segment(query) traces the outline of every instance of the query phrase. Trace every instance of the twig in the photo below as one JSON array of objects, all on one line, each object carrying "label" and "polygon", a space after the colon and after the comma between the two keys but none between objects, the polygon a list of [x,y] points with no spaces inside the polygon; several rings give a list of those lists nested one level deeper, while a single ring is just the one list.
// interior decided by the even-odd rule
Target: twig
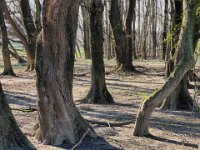
[{"label": "twig", "polygon": [[82,142],[83,140],[89,132],[90,130],[89,128],[83,135],[77,144],[73,146],[71,150],[75,150]]}]

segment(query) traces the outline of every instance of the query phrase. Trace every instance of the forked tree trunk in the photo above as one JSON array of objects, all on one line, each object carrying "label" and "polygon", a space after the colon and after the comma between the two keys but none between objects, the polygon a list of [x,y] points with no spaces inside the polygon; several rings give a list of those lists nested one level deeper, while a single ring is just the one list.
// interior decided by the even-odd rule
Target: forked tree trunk
[{"label": "forked tree trunk", "polygon": [[120,11],[119,0],[111,0],[111,2],[110,17],[109,15],[110,20],[116,45],[115,52],[116,50],[117,69],[121,71],[135,71],[135,67],[132,64],[132,27],[133,19],[135,11],[135,0],[130,0],[129,4],[129,8],[127,17],[126,22],[126,28],[124,31],[123,24],[123,16]]},{"label": "forked tree trunk", "polygon": [[73,100],[72,88],[73,84],[73,76],[75,44],[76,32],[77,28],[78,12],[78,7],[79,3],[78,0],[66,0],[56,1],[46,0],[43,11],[43,46],[38,42],[37,59],[37,64],[36,68],[37,74],[37,80],[38,104],[39,126],[37,137],[40,140],[45,144],[59,145],[66,141],[73,144],[77,142],[84,135],[89,129],[88,136],[96,136],[93,130],[87,122],[83,118],[78,111]]},{"label": "forked tree trunk", "polygon": [[195,62],[193,56],[193,36],[194,20],[192,19],[196,14],[195,15],[196,10],[194,6],[196,6],[199,2],[199,0],[190,1],[186,0],[183,0],[183,7],[184,13],[181,31],[179,38],[180,39],[178,43],[177,51],[181,51],[182,57],[182,58],[171,75],[165,83],[162,88],[161,88],[151,95],[146,99],[145,99],[140,108],[139,111],[135,125],[133,135],[138,136],[147,136],[150,134],[148,129],[149,125],[149,121],[152,113],[154,110],[158,105],[160,103],[169,96],[170,93],[175,89],[176,89],[179,84],[184,77],[184,76],[193,66]]},{"label": "forked tree trunk", "polygon": [[3,92],[1,84],[0,85],[0,144],[0,149],[3,150],[22,150],[20,149],[27,150],[32,150],[36,149],[34,147],[24,135],[20,129],[17,125],[16,121],[10,109]]},{"label": "forked tree trunk", "polygon": [[87,96],[82,100],[89,103],[102,104],[114,103],[113,99],[111,95],[107,89],[105,81],[105,71],[103,57],[103,25],[102,21],[103,17],[103,12],[104,8],[102,3],[101,0],[92,0],[91,5],[90,23],[91,35],[91,48],[92,46],[91,53],[92,58],[91,75],[91,86]]},{"label": "forked tree trunk", "polygon": [[13,69],[12,67],[9,53],[8,40],[7,30],[4,18],[3,11],[2,2],[0,2],[0,28],[2,36],[2,49],[3,59],[4,69],[2,75],[8,75],[15,76],[15,72],[14,74]]}]

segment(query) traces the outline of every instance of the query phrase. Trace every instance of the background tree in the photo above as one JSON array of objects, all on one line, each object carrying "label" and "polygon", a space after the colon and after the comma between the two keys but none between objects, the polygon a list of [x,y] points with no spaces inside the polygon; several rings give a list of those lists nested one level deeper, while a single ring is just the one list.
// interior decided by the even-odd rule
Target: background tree
[{"label": "background tree", "polygon": [[2,52],[3,56],[4,68],[2,75],[10,75],[15,76],[15,72],[14,74],[13,69],[12,67],[9,53],[8,40],[7,30],[6,25],[4,20],[3,7],[2,2],[0,2],[0,23],[2,38]]},{"label": "background tree", "polygon": [[77,29],[78,11],[78,7],[79,5],[78,0],[68,0],[56,1],[52,4],[50,0],[45,0],[43,12],[43,46],[42,50],[40,45],[38,48],[37,57],[37,78],[38,106],[39,124],[39,128],[37,136],[44,144],[59,145],[66,141],[70,143],[75,144],[82,136],[85,132],[89,131],[88,136],[94,136],[95,134],[93,130],[89,125],[83,118],[78,111],[73,100],[72,90],[73,82],[73,78],[74,58],[76,33]]},{"label": "background tree", "polygon": [[26,32],[23,32],[14,19],[12,18],[8,8],[5,0],[3,0],[4,9],[5,17],[8,21],[9,23],[12,27],[16,35],[21,41],[23,45],[24,46],[27,53],[28,62],[27,66],[27,70],[34,70],[35,64],[35,53],[37,32],[32,16],[29,1],[27,0],[26,1],[22,0],[20,2],[21,5],[20,6],[21,9],[24,27]]},{"label": "background tree", "polygon": [[85,98],[83,100],[89,103],[101,104],[112,103],[114,102],[112,97],[108,90],[107,89],[105,81],[105,71],[103,57],[103,23],[102,25],[103,14],[104,8],[102,3],[101,0],[92,0],[90,10],[90,19],[91,39],[91,54],[92,58],[91,73],[91,86],[89,91]]},{"label": "background tree", "polygon": [[115,50],[116,52],[117,69],[119,70],[126,71],[135,71],[135,67],[132,64],[132,24],[136,22],[133,22],[133,17],[135,17],[135,5],[136,1],[131,0],[129,1],[129,5],[128,14],[126,20],[126,27],[124,30],[123,25],[123,17],[121,11],[120,13],[120,9],[119,0],[111,0],[111,4],[110,15],[109,17],[112,28],[116,46]]}]

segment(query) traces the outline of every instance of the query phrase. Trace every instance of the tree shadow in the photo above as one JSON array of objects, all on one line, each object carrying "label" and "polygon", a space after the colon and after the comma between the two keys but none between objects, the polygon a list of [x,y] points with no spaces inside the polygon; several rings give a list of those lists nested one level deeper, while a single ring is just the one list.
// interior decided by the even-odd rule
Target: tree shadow
[{"label": "tree shadow", "polygon": [[[103,138],[98,136],[97,138],[93,138],[93,139],[86,137],[78,147],[76,147],[76,150],[122,150],[122,149],[115,147],[112,145],[107,141]],[[61,145],[58,147],[65,149],[72,149],[74,145],[70,144],[65,144],[65,143]]]},{"label": "tree shadow", "polygon": [[150,138],[157,141],[164,142],[172,144],[181,145],[188,147],[194,148],[198,149],[198,145],[196,144],[189,143],[176,141],[174,140],[164,138],[155,136],[153,135],[149,135],[145,137]]},{"label": "tree shadow", "polygon": [[11,104],[18,105],[24,107],[29,107],[34,108],[36,107],[36,103],[37,97],[38,96],[29,94],[18,92],[4,91],[7,98],[8,103]]}]

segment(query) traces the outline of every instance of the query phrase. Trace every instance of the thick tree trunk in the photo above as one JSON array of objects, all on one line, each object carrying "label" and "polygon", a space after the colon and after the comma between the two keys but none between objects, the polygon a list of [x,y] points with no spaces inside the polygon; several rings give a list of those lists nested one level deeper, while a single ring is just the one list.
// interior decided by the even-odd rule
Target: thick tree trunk
[{"label": "thick tree trunk", "polygon": [[7,30],[6,25],[4,19],[3,11],[2,2],[0,2],[0,26],[2,37],[2,51],[3,57],[4,69],[2,75],[8,75],[15,76],[15,72],[14,74],[13,69],[12,67],[9,53],[8,40]]},{"label": "thick tree trunk", "polygon": [[88,132],[87,136],[95,136],[93,129],[89,125],[83,118],[78,111],[73,100],[72,88],[73,84],[74,53],[75,51],[75,42],[77,26],[78,14],[78,7],[79,3],[78,0],[68,0],[54,1],[53,4],[51,0],[47,0],[44,6],[43,15],[43,46],[38,42],[37,59],[37,64],[36,68],[37,74],[37,90],[38,94],[39,130],[37,136],[44,144],[59,145],[66,141],[73,144],[77,142],[82,137],[84,133]]},{"label": "thick tree trunk", "polygon": [[177,51],[181,51],[182,57],[179,63],[174,70],[174,71],[165,83],[162,88],[161,88],[157,91],[148,97],[142,104],[139,110],[139,111],[135,125],[133,134],[137,136],[147,136],[150,134],[148,130],[148,125],[151,115],[153,111],[158,105],[161,102],[168,97],[171,92],[176,89],[179,84],[184,77],[187,72],[192,68],[195,63],[193,56],[193,33],[194,23],[192,18],[194,17],[196,10],[193,6],[192,4],[196,4],[196,6],[199,2],[198,0],[194,0],[193,2],[187,0],[183,0],[183,7],[184,13],[181,31],[179,38],[180,39],[178,43]]},{"label": "thick tree trunk", "polygon": [[90,12],[89,12],[91,0],[82,0],[83,6],[81,7],[82,9],[83,19],[83,23],[84,39],[84,49],[85,59],[90,59],[91,57],[91,50],[90,35],[91,37],[90,32]]},{"label": "thick tree trunk", "polygon": [[92,48],[91,53],[92,58],[91,75],[91,87],[87,95],[83,100],[89,103],[102,104],[114,103],[113,99],[111,95],[107,89],[105,81],[105,71],[103,57],[103,25],[102,21],[103,17],[103,5],[101,1],[102,0],[92,0],[91,5],[90,23],[91,35],[91,44]]},{"label": "thick tree trunk", "polygon": [[17,125],[16,121],[10,109],[3,92],[1,84],[0,85],[0,144],[0,149],[3,150],[17,150],[24,149],[31,150],[35,149],[33,146],[24,135]]}]

